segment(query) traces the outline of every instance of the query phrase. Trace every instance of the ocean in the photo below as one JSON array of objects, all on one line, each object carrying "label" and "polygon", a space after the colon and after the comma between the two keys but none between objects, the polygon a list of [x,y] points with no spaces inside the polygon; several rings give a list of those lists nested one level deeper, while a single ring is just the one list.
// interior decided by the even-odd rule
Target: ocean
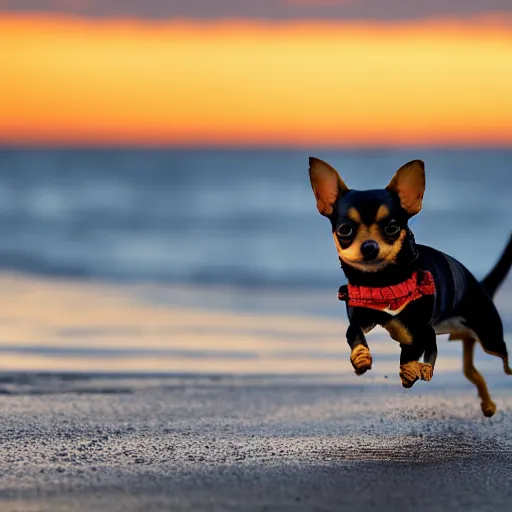
[{"label": "ocean", "polygon": [[[336,290],[344,281],[334,248],[328,221],[317,213],[308,177],[308,155],[318,156],[335,166],[351,189],[384,188],[397,168],[411,159],[420,158],[426,162],[427,186],[423,211],[411,222],[417,241],[452,254],[480,278],[492,267],[512,230],[512,150],[434,149],[375,150],[219,149],[186,150],[168,149],[0,149],[0,274],[3,280],[4,317],[0,327],[0,345],[5,369],[75,369],[90,356],[98,369],[109,369],[115,355],[130,361],[122,370],[221,371],[227,367],[244,370],[243,359],[231,357],[241,343],[251,355],[255,371],[288,369],[322,371],[347,354],[343,337],[344,311],[336,299]],[[114,327],[97,311],[87,320],[92,304],[98,304],[111,292],[118,303],[130,295],[139,307],[124,313],[155,323],[154,308],[168,308],[170,331],[184,309],[191,314],[190,323],[178,329],[184,339],[200,341],[183,347],[178,334],[151,333],[160,352],[149,351],[147,325],[137,321],[138,331],[124,325],[134,321],[119,313]],[[306,352],[303,344],[315,337],[315,330],[305,327],[299,332],[290,321],[277,330],[264,323],[271,315],[273,322],[291,318],[329,323],[316,326],[331,348],[309,345]],[[512,287],[509,280],[498,299],[507,330],[512,330]],[[241,315],[252,315],[230,331],[232,342],[224,350],[224,358],[214,353],[230,324]],[[262,355],[279,346],[280,364],[261,364]],[[220,332],[205,321],[205,315],[224,315]],[[39,317],[39,309],[48,307],[55,302],[51,321]],[[322,360],[326,359],[323,367],[306,362]],[[145,355],[153,362],[140,366]],[[304,364],[289,363],[303,357]],[[87,296],[87,308],[79,299]],[[29,354],[36,362],[26,363]],[[10,353],[13,362],[4,362]],[[262,338],[270,344],[262,348]]]}]

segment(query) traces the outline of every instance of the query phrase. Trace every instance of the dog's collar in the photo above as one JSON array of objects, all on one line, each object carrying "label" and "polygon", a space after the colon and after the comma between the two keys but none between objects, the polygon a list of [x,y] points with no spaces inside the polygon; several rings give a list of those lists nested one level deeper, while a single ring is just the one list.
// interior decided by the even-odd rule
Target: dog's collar
[{"label": "dog's collar", "polygon": [[435,284],[432,274],[428,271],[417,270],[406,280],[398,284],[382,287],[357,286],[349,283],[340,287],[338,293],[338,299],[347,302],[348,307],[356,307],[372,309],[386,312],[393,315],[398,313],[406,307],[409,303],[422,297],[435,294]]}]

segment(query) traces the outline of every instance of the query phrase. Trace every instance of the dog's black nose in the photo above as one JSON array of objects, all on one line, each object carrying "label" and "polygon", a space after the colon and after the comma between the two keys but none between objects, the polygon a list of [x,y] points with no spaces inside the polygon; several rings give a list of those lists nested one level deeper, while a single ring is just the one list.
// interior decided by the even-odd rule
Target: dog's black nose
[{"label": "dog's black nose", "polygon": [[373,240],[367,240],[361,244],[360,250],[364,261],[370,261],[376,259],[378,255],[379,251],[379,246],[377,242]]}]

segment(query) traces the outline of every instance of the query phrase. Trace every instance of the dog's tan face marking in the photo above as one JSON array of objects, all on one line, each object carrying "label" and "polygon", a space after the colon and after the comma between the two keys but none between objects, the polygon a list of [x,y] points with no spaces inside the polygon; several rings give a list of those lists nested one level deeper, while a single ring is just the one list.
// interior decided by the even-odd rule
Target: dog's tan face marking
[{"label": "dog's tan face marking", "polygon": [[386,218],[390,213],[389,208],[385,205],[381,205],[378,210],[375,218],[376,222],[379,222]]},{"label": "dog's tan face marking", "polygon": [[347,217],[351,220],[358,224],[361,224],[361,216],[357,209],[353,207],[350,207],[347,212]]},{"label": "dog's tan face marking", "polygon": [[[406,235],[406,229],[395,228],[394,238],[386,236],[386,229],[390,230],[391,222],[389,207],[382,205],[378,208],[373,222],[368,225],[363,223],[361,213],[354,207],[348,208],[346,216],[349,223],[342,223],[338,229],[333,234],[335,245],[338,255],[343,261],[356,269],[373,272],[381,270],[394,261],[401,249]],[[379,247],[379,252],[375,259],[370,261],[364,261],[361,246],[365,241],[376,241]],[[348,229],[352,230],[351,241],[348,246],[343,235]]]}]

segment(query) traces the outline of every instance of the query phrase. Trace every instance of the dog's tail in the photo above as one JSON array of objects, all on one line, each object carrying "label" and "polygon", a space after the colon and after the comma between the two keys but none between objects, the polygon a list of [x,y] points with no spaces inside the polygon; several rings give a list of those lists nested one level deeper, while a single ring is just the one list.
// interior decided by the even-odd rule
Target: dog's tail
[{"label": "dog's tail", "polygon": [[506,277],[512,265],[512,234],[507,245],[499,260],[494,267],[482,281],[481,284],[490,297],[492,298]]}]

